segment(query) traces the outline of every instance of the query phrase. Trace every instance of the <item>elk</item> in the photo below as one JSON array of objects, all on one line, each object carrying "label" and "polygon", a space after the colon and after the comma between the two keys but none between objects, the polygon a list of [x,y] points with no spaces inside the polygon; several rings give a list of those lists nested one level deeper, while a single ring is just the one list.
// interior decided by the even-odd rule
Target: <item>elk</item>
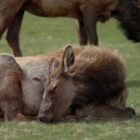
[{"label": "elk", "polygon": [[8,54],[0,54],[0,79],[1,77],[0,84],[0,111],[3,116],[5,121],[10,121],[14,120],[19,119],[19,115],[23,120],[29,119],[33,117],[34,118],[38,113],[42,99],[42,97],[44,89],[44,83],[45,83],[48,76],[51,71],[49,67],[53,58],[57,63],[58,61],[62,52],[60,51],[61,52],[51,53],[47,55],[38,56],[30,57],[20,57],[22,58],[16,57],[16,58]]},{"label": "elk", "polygon": [[79,54],[75,55],[71,46],[68,46],[65,50],[63,56],[61,64],[58,68],[55,68],[55,61],[51,69],[54,71],[50,74],[46,83],[42,101],[41,105],[37,119],[42,122],[46,122],[48,123],[57,121],[74,120],[79,120],[85,117],[92,119],[110,119],[115,118],[120,120],[124,120],[132,117],[136,112],[131,108],[126,108],[126,101],[128,96],[128,92],[127,87],[125,83],[125,69],[124,64],[120,58],[117,54],[103,49],[95,48],[85,48],[81,50]]},{"label": "elk", "polygon": [[52,72],[49,76],[46,82],[43,98],[37,119],[42,122],[47,122],[47,123],[64,120],[74,119],[78,120],[85,117],[85,116],[91,119],[108,119],[115,118],[121,120],[127,119],[132,117],[135,113],[134,109],[126,107],[126,101],[128,96],[128,92],[127,87],[125,83],[125,68],[123,63],[119,56],[115,53],[103,49],[95,48],[85,48],[81,50],[79,54],[75,55],[71,46],[68,46],[65,50],[63,55],[62,60],[58,68],[55,68],[55,60],[51,66]]},{"label": "elk", "polygon": [[27,11],[38,16],[49,17],[66,17],[75,18],[77,21],[77,28],[79,39],[80,45],[87,45],[88,42],[91,46],[96,45],[98,45],[98,38],[97,34],[96,23],[99,21],[104,22],[111,18],[112,17],[114,17],[119,20],[120,23],[122,28],[125,32],[128,38],[136,42],[140,42],[140,7],[139,0],[131,1],[133,0],[77,0],[0,0],[0,39],[2,35],[7,29],[7,33],[6,38],[9,44],[12,49],[15,56],[22,56],[22,54],[20,50],[19,39],[19,34],[22,22],[23,16],[25,11]]},{"label": "elk", "polygon": [[[109,119],[112,117],[119,119],[126,119],[130,118],[135,114],[134,110],[130,108],[126,108],[126,101],[128,94],[127,88],[125,82],[125,68],[123,63],[119,56],[115,53],[106,50],[101,48],[74,48],[73,50],[70,45],[64,50],[44,55],[25,57],[14,57],[8,54],[0,54],[0,111],[3,115],[5,121],[10,121],[18,119],[20,115],[20,120],[25,119],[36,118],[41,121],[50,122],[52,119],[61,121],[75,119],[79,120],[83,118],[84,114],[91,118],[98,114],[96,118],[100,119],[101,117]],[[86,113],[87,110],[91,110],[90,111]]]}]

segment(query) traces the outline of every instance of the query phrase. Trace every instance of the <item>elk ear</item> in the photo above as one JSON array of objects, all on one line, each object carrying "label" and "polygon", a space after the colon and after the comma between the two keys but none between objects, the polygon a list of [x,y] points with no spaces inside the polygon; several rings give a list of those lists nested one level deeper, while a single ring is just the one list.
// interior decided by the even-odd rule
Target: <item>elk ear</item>
[{"label": "elk ear", "polygon": [[71,70],[73,65],[75,61],[75,58],[73,50],[71,45],[68,45],[65,50],[63,55],[62,64],[62,72],[70,72],[70,70]]},{"label": "elk ear", "polygon": [[49,73],[50,75],[53,71],[54,73],[55,67],[55,59],[52,59],[50,63],[49,69]]}]

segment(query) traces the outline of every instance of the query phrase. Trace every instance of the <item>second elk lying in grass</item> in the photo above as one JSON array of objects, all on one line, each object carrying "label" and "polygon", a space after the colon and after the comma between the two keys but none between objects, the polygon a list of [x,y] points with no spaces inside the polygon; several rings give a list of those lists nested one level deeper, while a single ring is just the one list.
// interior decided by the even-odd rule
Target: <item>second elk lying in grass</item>
[{"label": "second elk lying in grass", "polygon": [[78,120],[87,117],[91,119],[110,119],[115,118],[121,120],[127,119],[132,117],[136,112],[131,108],[126,108],[126,102],[128,95],[127,88],[125,82],[125,68],[123,63],[119,56],[115,53],[103,49],[95,48],[86,48],[82,49],[78,55],[75,55],[71,46],[68,46],[64,52],[62,61],[57,69],[55,67],[55,60],[51,67],[54,71],[50,74],[45,87],[43,98],[38,117],[39,120],[43,122],[51,122],[61,120],[67,120],[74,119]]},{"label": "second elk lying in grass", "polygon": [[131,108],[126,108],[126,101],[128,94],[127,88],[125,82],[125,70],[124,65],[117,54],[100,48],[81,48],[73,50],[71,46],[68,46],[65,50],[41,56],[29,57],[15,58],[12,56],[5,54],[0,54],[0,111],[2,112],[5,121],[11,121],[17,119],[24,119],[30,117],[37,117],[37,119],[43,122],[61,121],[74,119],[79,120],[85,117],[88,117],[92,119],[107,119],[116,118],[122,120],[131,118],[136,112]]}]

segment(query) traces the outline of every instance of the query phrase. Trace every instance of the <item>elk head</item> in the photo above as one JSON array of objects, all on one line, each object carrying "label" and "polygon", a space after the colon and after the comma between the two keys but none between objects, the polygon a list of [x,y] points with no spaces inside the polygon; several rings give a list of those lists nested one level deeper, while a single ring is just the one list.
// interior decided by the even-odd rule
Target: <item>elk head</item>
[{"label": "elk head", "polygon": [[61,66],[56,69],[55,66],[55,61],[53,61],[50,67],[50,68],[53,72],[50,75],[47,82],[46,81],[43,97],[42,104],[41,104],[39,113],[37,119],[42,122],[50,122],[55,121],[60,119],[67,110],[71,104],[73,97],[74,99],[75,93],[75,87],[71,80],[70,76],[70,72],[73,66],[75,59],[75,58],[72,47],[70,45],[68,46],[67,46],[64,52],[61,64],[59,65]]}]

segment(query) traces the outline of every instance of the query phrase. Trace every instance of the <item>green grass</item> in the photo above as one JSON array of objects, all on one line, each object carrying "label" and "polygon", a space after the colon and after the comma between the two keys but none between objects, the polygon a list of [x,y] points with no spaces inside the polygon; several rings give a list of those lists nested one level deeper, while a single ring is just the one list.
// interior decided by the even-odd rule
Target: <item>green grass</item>
[{"label": "green grass", "polygon": [[[140,45],[127,40],[123,34],[124,33],[119,31],[118,23],[113,19],[103,24],[98,24],[98,30],[100,45],[113,50],[118,50],[122,56],[126,64],[127,72],[127,83],[129,91],[129,96],[128,100],[127,105],[133,107],[136,111],[137,115],[133,119],[125,121],[93,121],[88,123],[86,122],[73,122],[54,124],[49,125],[47,124],[42,124],[35,122],[14,122],[6,123],[0,122],[0,140],[28,140],[26,139],[35,140],[94,140],[120,140],[139,140],[140,138]],[[75,21],[71,19],[61,18],[56,18],[52,19],[46,18],[40,18],[26,13],[23,23],[22,28],[20,35],[20,39],[21,47],[24,56],[30,55],[43,54],[53,51],[57,50],[63,47],[67,44],[71,44],[78,45],[77,34],[75,28]],[[12,53],[12,52],[5,40],[3,35],[3,38],[0,42],[0,52]]]}]

